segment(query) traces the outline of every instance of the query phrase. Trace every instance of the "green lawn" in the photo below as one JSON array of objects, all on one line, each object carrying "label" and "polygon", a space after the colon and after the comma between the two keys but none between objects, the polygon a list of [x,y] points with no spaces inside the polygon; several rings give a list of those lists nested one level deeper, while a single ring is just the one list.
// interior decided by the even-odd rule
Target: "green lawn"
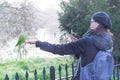
[{"label": "green lawn", "polygon": [[[42,58],[33,58],[27,59],[15,60],[11,60],[1,61],[0,64],[0,80],[4,80],[6,73],[8,74],[9,78],[9,80],[15,80],[15,75],[17,71],[19,75],[21,79],[21,80],[25,80],[25,74],[27,70],[29,74],[29,80],[34,80],[34,70],[36,69],[38,74],[38,78],[40,78],[37,80],[42,80],[43,75],[42,74],[43,68],[47,69],[46,70],[47,78],[47,80],[50,80],[48,79],[49,77],[49,70],[50,66],[54,66],[56,71],[56,75],[57,73],[56,77],[58,77],[58,69],[59,65],[61,65],[63,69],[62,74],[65,75],[65,66],[67,63],[69,67],[70,65],[70,68],[73,61],[74,60],[70,57],[61,57],[57,58],[46,58],[48,59]],[[69,71],[70,75],[71,73],[71,68]]]}]

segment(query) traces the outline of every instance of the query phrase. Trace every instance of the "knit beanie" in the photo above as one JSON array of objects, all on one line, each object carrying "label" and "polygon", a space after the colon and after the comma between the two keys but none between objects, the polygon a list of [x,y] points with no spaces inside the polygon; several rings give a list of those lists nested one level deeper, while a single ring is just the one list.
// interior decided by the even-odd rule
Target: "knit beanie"
[{"label": "knit beanie", "polygon": [[93,19],[94,20],[100,24],[104,26],[104,28],[109,29],[113,28],[112,27],[112,23],[110,18],[107,13],[103,12],[97,12],[95,13],[94,13],[92,17]]}]

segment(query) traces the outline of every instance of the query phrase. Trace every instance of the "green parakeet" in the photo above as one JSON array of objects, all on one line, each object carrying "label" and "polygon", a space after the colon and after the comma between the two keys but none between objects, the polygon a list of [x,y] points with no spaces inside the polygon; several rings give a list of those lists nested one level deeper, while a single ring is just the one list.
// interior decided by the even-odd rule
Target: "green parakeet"
[{"label": "green parakeet", "polygon": [[27,38],[29,33],[28,32],[24,32],[19,38],[17,43],[16,46],[18,46],[20,48]]}]

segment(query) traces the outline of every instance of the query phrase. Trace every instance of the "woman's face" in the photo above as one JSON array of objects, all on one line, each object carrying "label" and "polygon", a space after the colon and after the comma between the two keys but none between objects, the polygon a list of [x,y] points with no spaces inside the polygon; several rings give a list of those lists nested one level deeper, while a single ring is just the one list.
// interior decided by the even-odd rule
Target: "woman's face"
[{"label": "woman's face", "polygon": [[92,18],[91,20],[90,29],[91,31],[95,31],[97,28],[99,24],[100,23],[95,22]]}]

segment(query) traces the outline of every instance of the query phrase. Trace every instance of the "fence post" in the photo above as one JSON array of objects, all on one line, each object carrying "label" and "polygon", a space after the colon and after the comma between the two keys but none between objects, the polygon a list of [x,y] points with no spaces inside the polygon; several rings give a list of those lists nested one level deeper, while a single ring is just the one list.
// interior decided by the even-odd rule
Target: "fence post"
[{"label": "fence post", "polygon": [[65,67],[66,73],[66,80],[68,80],[68,68],[67,63]]},{"label": "fence post", "polygon": [[72,76],[74,76],[74,63],[72,61]]},{"label": "fence post", "polygon": [[9,78],[7,74],[6,73],[5,80],[9,80]]},{"label": "fence post", "polygon": [[115,72],[116,72],[114,67],[113,74],[113,80],[115,80]]},{"label": "fence post", "polygon": [[37,80],[37,72],[36,68],[34,72],[35,80]]},{"label": "fence post", "polygon": [[43,80],[46,80],[46,71],[44,67],[43,70]]},{"label": "fence post", "polygon": [[117,65],[117,69],[116,72],[117,70],[116,74],[117,80],[119,80],[119,69]]},{"label": "fence post", "polygon": [[50,69],[50,80],[55,80],[55,71],[54,66],[51,66]]},{"label": "fence post", "polygon": [[17,72],[16,71],[15,80],[19,80],[19,76]]},{"label": "fence post", "polygon": [[63,80],[61,78],[61,66],[59,64],[59,80]]},{"label": "fence post", "polygon": [[26,76],[26,80],[28,80],[29,75],[27,71],[26,70],[25,78]]}]

